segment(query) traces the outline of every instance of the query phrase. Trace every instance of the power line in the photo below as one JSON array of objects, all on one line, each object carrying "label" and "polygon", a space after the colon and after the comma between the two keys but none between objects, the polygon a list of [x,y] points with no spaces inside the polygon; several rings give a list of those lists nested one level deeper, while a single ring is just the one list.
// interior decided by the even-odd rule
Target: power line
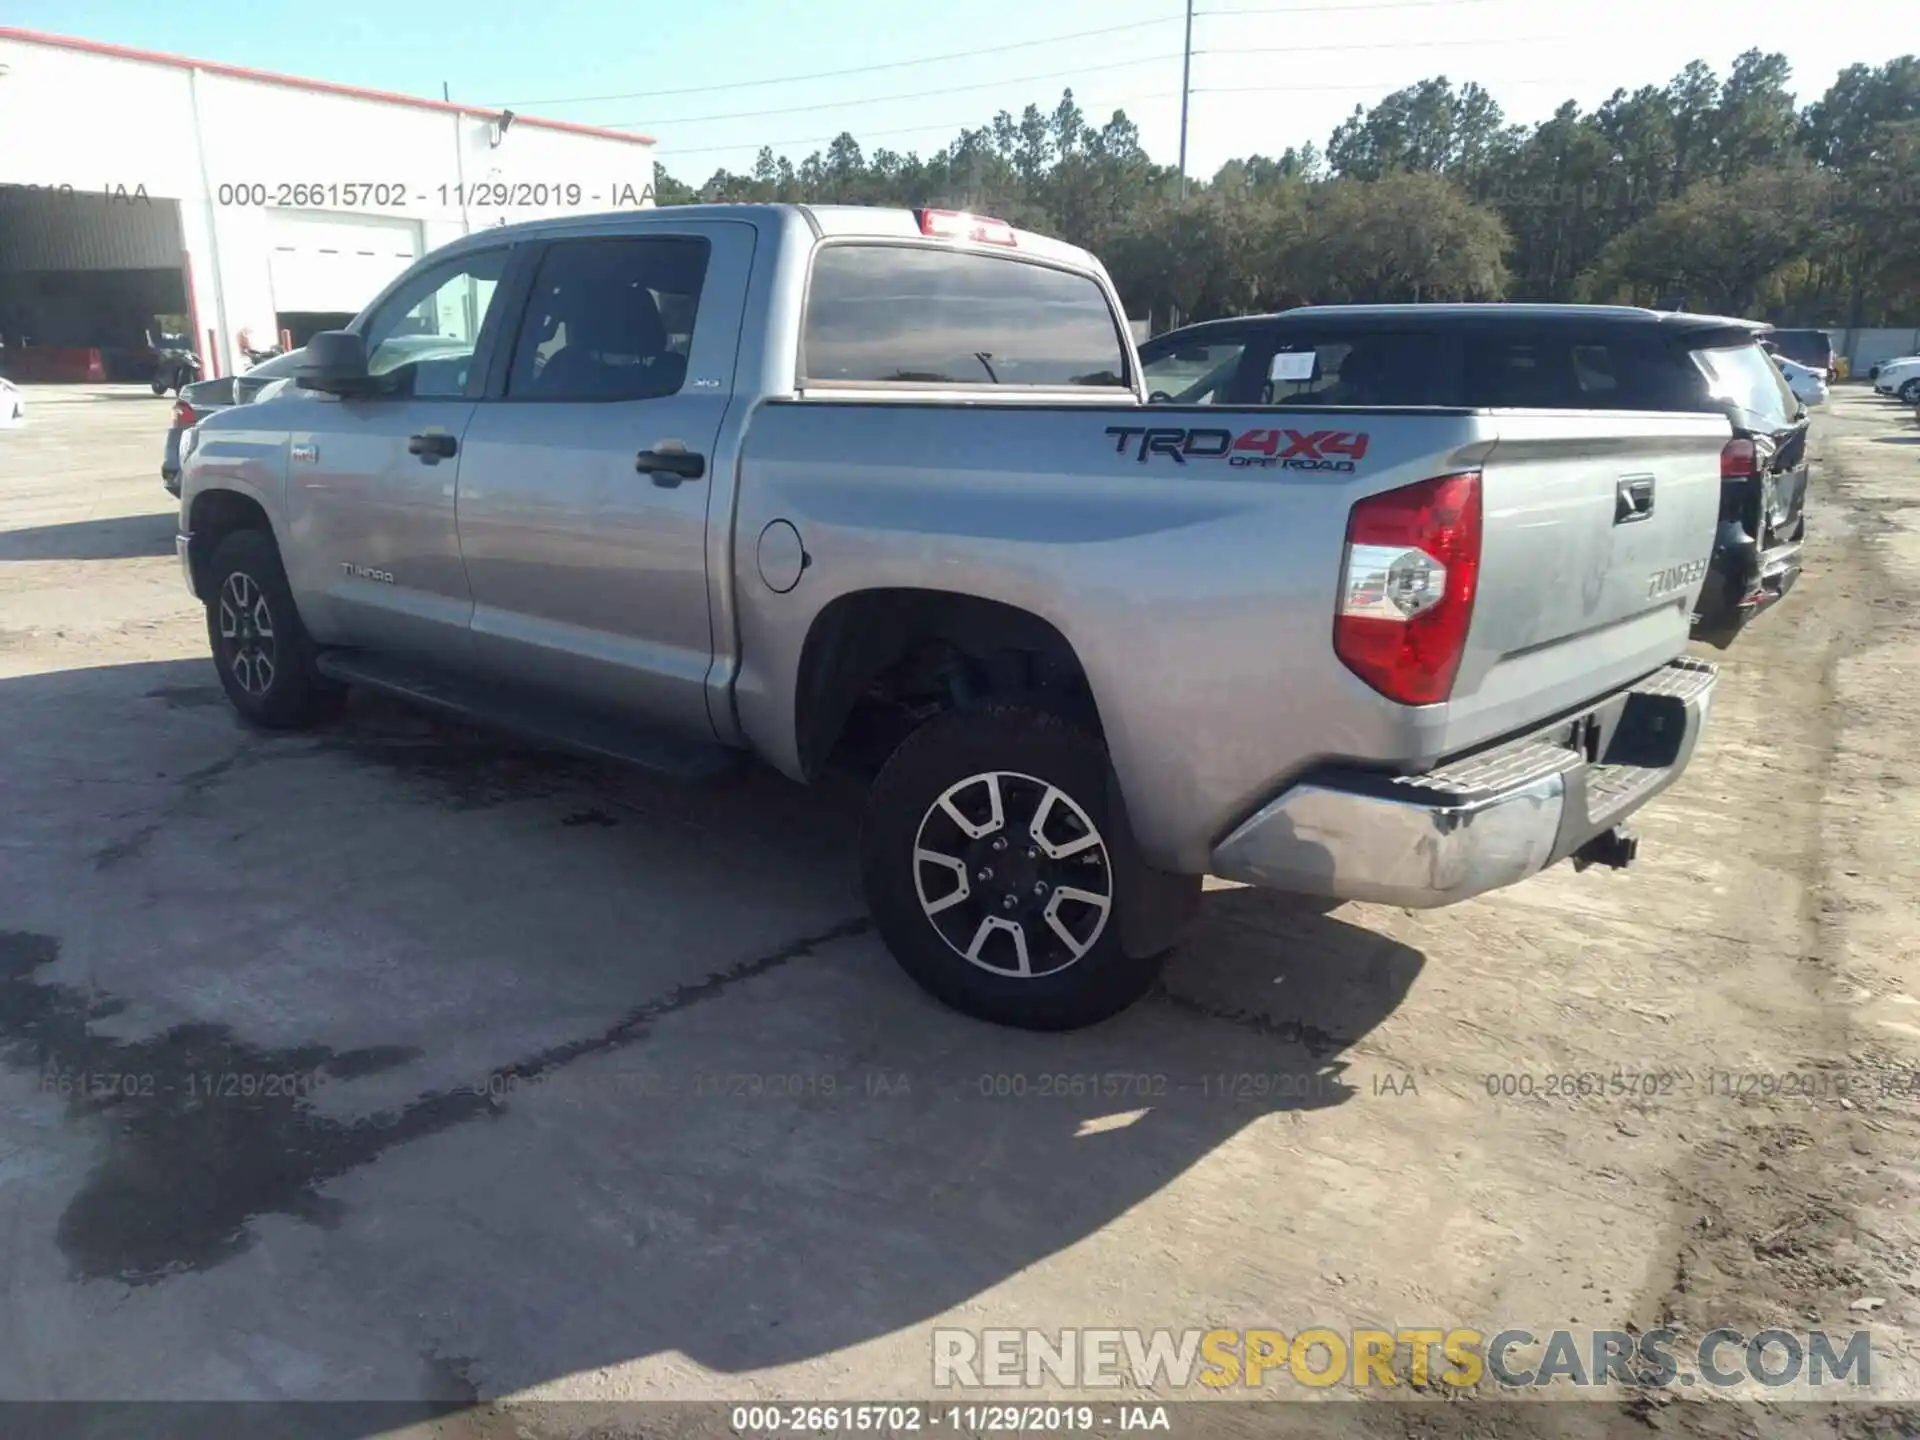
[{"label": "power line", "polygon": [[[1171,14],[1120,24],[980,48],[828,71],[672,89],[506,102],[505,108],[531,109],[632,99],[652,99],[711,93],[873,73],[985,56],[1144,29],[1181,20],[1181,15]],[[1446,7],[1514,2],[1510,0],[1362,0],[1351,4],[1286,5],[1194,10],[1195,17],[1312,14],[1329,14]]]},{"label": "power line", "polygon": [[[689,149],[661,147],[660,158],[664,161],[686,156],[762,149],[779,149],[792,146],[827,144],[838,138],[837,134],[813,137],[785,139],[734,145],[719,145]],[[975,117],[865,133],[864,139],[870,139],[935,131],[979,128]],[[1179,92],[1169,90],[1121,97],[1111,102],[1116,108],[1140,102],[1175,97]]]},{"label": "power line", "polygon": [[[1194,87],[1193,94],[1274,93],[1304,93],[1380,91],[1396,88],[1392,82],[1334,85],[1297,85],[1286,83],[1263,85]],[[1560,78],[1536,78],[1520,80],[1491,80],[1480,82],[1485,89],[1536,86],[1563,86],[1566,82]]]},{"label": "power line", "polygon": [[[607,128],[662,128],[671,126],[805,113],[997,88],[1121,69],[1182,58],[1182,52],[1172,52],[1095,65],[1083,65],[1065,70],[939,88],[752,111],[616,122]],[[1275,53],[1331,53],[1548,43],[1557,42],[1565,37],[1545,36],[1512,38],[1439,40],[1418,42],[1352,43],[1242,47],[1226,50],[1194,49],[1193,56],[1224,56]]]},{"label": "power line", "polygon": [[[1395,82],[1381,82],[1329,85],[1300,85],[1285,81],[1266,85],[1192,87],[1191,94],[1357,93],[1390,90]],[[787,138],[739,144],[688,148],[662,147],[659,156],[662,162],[698,155],[756,151],[762,148],[778,150],[796,146],[829,144],[845,131],[830,135]],[[855,139],[867,140],[938,131],[958,131],[978,127],[976,116],[863,133]],[[1548,77],[1520,79],[1494,79],[1483,82],[1490,88],[1538,87],[1562,85],[1564,80]],[[1117,109],[1148,101],[1176,98],[1180,91],[1166,90],[1118,97],[1106,103]]]},{"label": "power line", "polygon": [[1194,50],[1195,55],[1215,55],[1224,56],[1258,54],[1369,51],[1411,49],[1423,50],[1442,47],[1462,47],[1557,43],[1564,41],[1566,36],[1539,36],[1535,37],[1504,37],[1484,39],[1426,40],[1415,42],[1402,41],[1379,44],[1342,44],[1311,46],[1286,45],[1274,46],[1245,46],[1227,50]]},{"label": "power line", "polygon": [[1195,10],[1196,17],[1225,16],[1282,15],[1317,13],[1336,13],[1426,8],[1453,8],[1472,4],[1511,3],[1511,0],[1365,0],[1365,2],[1345,5],[1265,6]]},{"label": "power line", "polygon": [[1097,65],[1081,65],[1071,69],[1026,76],[1004,77],[977,83],[854,99],[840,99],[808,105],[687,117],[616,122],[606,128],[661,128],[669,126],[851,108],[856,105],[865,105],[990,89],[1164,62],[1180,58],[1180,51]]},{"label": "power line", "polygon": [[[1180,17],[1163,16],[1145,20],[971,50],[822,72],[813,72],[761,80],[750,80],[668,90],[655,90],[591,96],[578,96],[511,102],[507,109],[582,104],[631,99],[649,99],[769,86],[871,73],[989,55],[1136,30],[1167,23]],[[1484,3],[1484,0],[1461,0],[1461,3]]]},{"label": "power line", "polygon": [[[904,93],[750,111],[618,123],[608,128],[653,128],[815,112],[999,88],[1127,68],[1194,56],[1287,53],[1334,53],[1557,42],[1560,37],[1538,37],[1239,47],[1228,50],[1192,49],[1190,28],[1186,50],[1064,70]],[[762,81],[746,81],[662,91],[629,93],[656,96],[696,94],[877,72],[1043,46],[1102,35],[1135,31],[1183,17],[1175,15],[972,50]],[[1189,2],[1187,19],[1212,16],[1285,15],[1440,8],[1477,4],[1510,3],[1506,0],[1363,0],[1347,4],[1256,6],[1199,10]],[[1329,85],[1192,86],[1184,81],[1181,91],[1129,97],[1111,103],[1120,105],[1177,94],[1364,92],[1385,89],[1387,82]],[[843,130],[834,135],[663,151],[664,158],[825,144],[850,131]],[[955,120],[865,133],[868,139],[969,127],[973,120]],[[628,98],[612,95],[522,102],[529,107]],[[1562,83],[1548,79],[1508,83],[1530,85]]]}]

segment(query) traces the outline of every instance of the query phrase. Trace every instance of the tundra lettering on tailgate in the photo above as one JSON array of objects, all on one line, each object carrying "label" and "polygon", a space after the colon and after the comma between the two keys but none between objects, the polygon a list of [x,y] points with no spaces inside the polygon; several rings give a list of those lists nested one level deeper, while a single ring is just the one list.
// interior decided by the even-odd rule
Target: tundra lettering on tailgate
[{"label": "tundra lettering on tailgate", "polygon": [[1366,455],[1369,433],[1334,430],[1303,431],[1287,428],[1255,428],[1237,434],[1224,428],[1138,427],[1111,426],[1104,433],[1116,438],[1115,453],[1124,454],[1133,449],[1137,460],[1143,463],[1153,456],[1165,456],[1182,465],[1189,460],[1225,460],[1230,467],[1351,473]]}]

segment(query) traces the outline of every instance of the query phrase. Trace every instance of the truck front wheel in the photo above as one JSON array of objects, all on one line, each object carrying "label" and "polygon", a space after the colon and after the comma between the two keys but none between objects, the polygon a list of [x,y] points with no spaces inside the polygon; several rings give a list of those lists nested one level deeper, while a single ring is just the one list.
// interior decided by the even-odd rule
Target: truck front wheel
[{"label": "truck front wheel", "polygon": [[219,540],[207,564],[206,608],[209,640],[222,686],[235,709],[246,719],[269,729],[299,729],[338,711],[345,697],[343,689],[322,679],[313,669],[313,646],[300,621],[276,546],[270,536],[256,528],[233,531]]},{"label": "truck front wheel", "polygon": [[1070,1029],[1103,1020],[1132,1004],[1154,981],[1164,956],[1129,956],[1121,944],[1118,889],[1136,870],[1109,804],[1108,757],[1099,739],[1054,713],[1011,703],[948,712],[913,732],[892,755],[873,786],[861,835],[861,859],[866,896],[879,933],[908,975],[940,1000],[978,1019],[1037,1030]]}]

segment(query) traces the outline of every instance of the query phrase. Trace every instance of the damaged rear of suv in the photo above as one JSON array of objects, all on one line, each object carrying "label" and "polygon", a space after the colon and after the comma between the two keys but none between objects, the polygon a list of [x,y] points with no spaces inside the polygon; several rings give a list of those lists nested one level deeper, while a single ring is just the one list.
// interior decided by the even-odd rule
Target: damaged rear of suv
[{"label": "damaged rear of suv", "polygon": [[1690,328],[1682,332],[1690,360],[1703,378],[1707,403],[1726,412],[1735,432],[1721,454],[1721,504],[1712,565],[1694,620],[1695,637],[1724,649],[1753,616],[1782,597],[1799,576],[1805,531],[1804,508],[1808,476],[1807,444],[1810,421],[1806,410],[1763,350],[1742,328]]}]

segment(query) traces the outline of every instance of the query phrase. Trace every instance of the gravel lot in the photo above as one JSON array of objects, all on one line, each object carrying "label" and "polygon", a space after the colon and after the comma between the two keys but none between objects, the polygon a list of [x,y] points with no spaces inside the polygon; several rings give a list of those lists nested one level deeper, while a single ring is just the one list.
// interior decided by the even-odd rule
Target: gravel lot
[{"label": "gravel lot", "polygon": [[[534,752],[363,699],[331,730],[284,738],[244,730],[225,705],[173,556],[174,514],[157,476],[168,403],[135,389],[31,389],[27,427],[0,435],[0,1254],[0,1399],[928,1398],[932,1326],[1345,1327],[1871,1329],[1873,1400],[1920,1400],[1920,981],[1920,757],[1906,710],[1920,690],[1920,442],[1909,415],[1847,386],[1817,423],[1807,578],[1734,647],[1696,764],[1641,820],[1642,861],[1627,873],[1555,871],[1517,889],[1428,915],[1221,888],[1157,994],[1111,1024],[1065,1037],[1001,1032],[942,1011],[910,985],[868,933],[851,856],[859,795],[803,792],[772,776],[709,793]],[[1545,1093],[1555,1074],[1672,1071],[1683,1077],[1655,1097]],[[1697,1431],[1791,1415],[1638,1399],[1646,1424]]]}]

